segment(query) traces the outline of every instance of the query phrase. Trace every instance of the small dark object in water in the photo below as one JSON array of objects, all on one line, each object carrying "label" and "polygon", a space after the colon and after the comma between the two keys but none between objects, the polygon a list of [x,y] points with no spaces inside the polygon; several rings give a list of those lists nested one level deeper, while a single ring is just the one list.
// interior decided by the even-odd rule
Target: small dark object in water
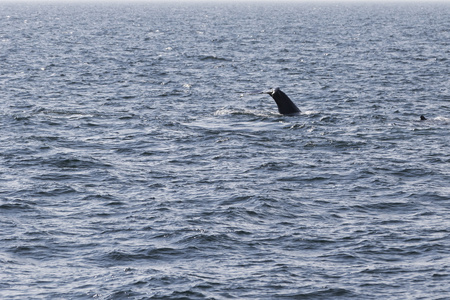
[{"label": "small dark object in water", "polygon": [[275,100],[275,101],[278,107],[278,110],[280,114],[287,115],[299,115],[300,111],[298,107],[294,104],[288,96],[278,88],[274,88],[267,92],[262,92],[268,94]]},{"label": "small dark object in water", "polygon": [[420,118],[421,121],[427,120],[427,118],[423,115],[421,115]]}]

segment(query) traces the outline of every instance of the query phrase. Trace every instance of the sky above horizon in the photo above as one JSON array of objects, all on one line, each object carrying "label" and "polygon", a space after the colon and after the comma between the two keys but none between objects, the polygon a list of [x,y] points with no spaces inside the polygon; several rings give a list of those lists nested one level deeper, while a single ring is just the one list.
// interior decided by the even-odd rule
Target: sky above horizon
[{"label": "sky above horizon", "polygon": [[[273,3],[273,0],[0,0],[0,4],[3,3],[26,3],[24,2],[33,3],[53,3],[57,2],[62,3],[132,3],[186,3],[192,2],[193,3],[199,2],[212,3],[218,3],[222,2],[227,3],[251,2],[249,3],[265,2],[269,2]],[[311,3],[328,3],[372,3],[376,2],[381,3],[449,3],[450,5],[450,0],[282,0],[279,2],[285,2],[300,3],[304,2]]]}]

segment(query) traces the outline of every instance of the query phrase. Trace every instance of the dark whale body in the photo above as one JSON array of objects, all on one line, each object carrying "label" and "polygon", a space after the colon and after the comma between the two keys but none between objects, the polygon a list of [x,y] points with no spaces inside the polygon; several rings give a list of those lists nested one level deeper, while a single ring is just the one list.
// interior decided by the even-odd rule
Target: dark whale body
[{"label": "dark whale body", "polygon": [[278,110],[280,114],[287,115],[298,115],[300,114],[300,110],[292,101],[287,95],[278,88],[276,88],[266,92],[266,93],[270,95],[275,101],[278,107]]}]

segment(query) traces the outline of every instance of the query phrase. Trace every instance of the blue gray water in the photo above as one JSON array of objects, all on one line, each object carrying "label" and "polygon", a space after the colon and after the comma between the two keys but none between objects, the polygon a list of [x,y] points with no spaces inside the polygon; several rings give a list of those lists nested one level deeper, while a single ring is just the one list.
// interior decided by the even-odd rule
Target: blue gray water
[{"label": "blue gray water", "polygon": [[[48,5],[0,4],[0,299],[450,299],[450,6],[446,4],[373,5],[340,4],[248,4],[118,5],[110,4]],[[267,95],[251,93],[279,86],[302,110],[300,117],[279,116],[275,102]]]}]

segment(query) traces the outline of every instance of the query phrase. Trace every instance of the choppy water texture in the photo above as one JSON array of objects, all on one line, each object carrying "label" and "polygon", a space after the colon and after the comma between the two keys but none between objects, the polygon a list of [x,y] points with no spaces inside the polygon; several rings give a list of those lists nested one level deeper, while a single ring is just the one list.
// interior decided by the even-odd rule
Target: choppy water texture
[{"label": "choppy water texture", "polygon": [[[449,299],[450,287],[450,90],[450,8],[449,4],[371,5],[308,4],[272,5],[268,4],[212,5],[16,5],[1,4],[0,9],[0,223],[0,298],[5,299],[338,299]],[[280,86],[302,110],[300,117],[279,116],[274,101],[267,95],[250,94]],[[422,113],[428,120],[420,122]]]}]

